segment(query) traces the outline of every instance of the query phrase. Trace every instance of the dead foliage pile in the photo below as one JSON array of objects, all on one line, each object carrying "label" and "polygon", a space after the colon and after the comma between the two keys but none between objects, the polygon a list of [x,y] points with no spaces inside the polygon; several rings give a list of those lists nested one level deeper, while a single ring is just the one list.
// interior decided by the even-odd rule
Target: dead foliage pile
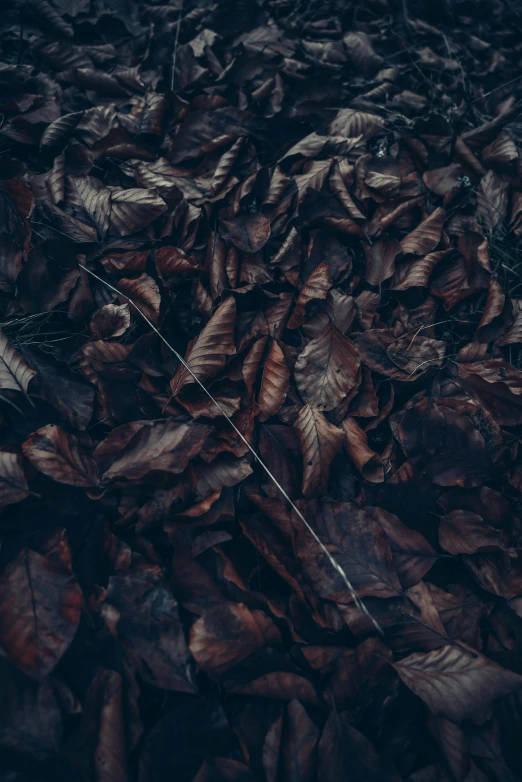
[{"label": "dead foliage pile", "polygon": [[[335,782],[342,780],[405,782],[515,782],[522,777],[522,558],[522,142],[521,11],[511,0],[425,2],[280,0],[174,0],[169,4],[100,0],[29,0],[4,7],[0,63],[0,533],[0,781],[110,782]],[[294,504],[293,510],[237,432],[254,448]],[[219,408],[158,336],[159,332],[209,390]],[[350,590],[317,541],[325,546],[354,588]]]}]

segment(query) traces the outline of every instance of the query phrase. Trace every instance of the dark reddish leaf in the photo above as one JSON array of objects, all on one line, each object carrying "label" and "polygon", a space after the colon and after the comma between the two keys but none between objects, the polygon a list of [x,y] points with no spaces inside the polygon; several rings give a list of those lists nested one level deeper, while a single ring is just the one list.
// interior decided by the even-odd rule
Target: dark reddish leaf
[{"label": "dark reddish leaf", "polygon": [[250,610],[243,604],[229,602],[209,610],[192,625],[190,637],[190,650],[199,666],[212,676],[218,676],[259,649],[267,645],[280,644],[281,637],[275,625],[262,610]]},{"label": "dark reddish leaf", "polygon": [[67,542],[63,539],[64,556],[48,558],[25,547],[9,564],[0,577],[0,643],[4,652],[19,669],[36,678],[43,678],[51,672],[71,644],[79,624],[82,601],[82,593],[76,579],[71,570],[68,558]]}]

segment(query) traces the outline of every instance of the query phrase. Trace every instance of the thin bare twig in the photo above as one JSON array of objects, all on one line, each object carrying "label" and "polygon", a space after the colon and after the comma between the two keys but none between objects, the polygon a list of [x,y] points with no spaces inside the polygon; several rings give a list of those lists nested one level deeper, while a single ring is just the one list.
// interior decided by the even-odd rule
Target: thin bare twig
[{"label": "thin bare twig", "polygon": [[383,634],[381,627],[369,612],[364,603],[357,595],[352,585],[343,569],[321,540],[313,528],[279,482],[229,416],[220,404],[213,396],[184,359],[172,346],[129,296],[124,294],[84,265],[79,262],[79,267],[118,295],[124,298],[139,314],[165,345],[176,357],[220,412],[226,419],[244,444],[248,449],[298,517],[319,547],[326,556],[330,564],[341,577],[343,582],[347,588],[354,603],[370,620],[379,633]]}]

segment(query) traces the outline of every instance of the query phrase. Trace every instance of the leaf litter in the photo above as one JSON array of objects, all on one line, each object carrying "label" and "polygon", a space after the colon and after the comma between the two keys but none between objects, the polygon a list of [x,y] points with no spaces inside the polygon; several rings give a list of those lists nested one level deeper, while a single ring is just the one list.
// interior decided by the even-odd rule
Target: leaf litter
[{"label": "leaf litter", "polygon": [[7,5],[1,42],[0,211],[0,507],[0,639],[3,691],[0,750],[6,781],[73,780],[321,780],[516,780],[522,775],[515,737],[522,723],[521,604],[522,377],[521,280],[522,150],[519,11],[511,2],[431,4],[374,0],[365,5],[274,0],[140,4],[42,1]]}]

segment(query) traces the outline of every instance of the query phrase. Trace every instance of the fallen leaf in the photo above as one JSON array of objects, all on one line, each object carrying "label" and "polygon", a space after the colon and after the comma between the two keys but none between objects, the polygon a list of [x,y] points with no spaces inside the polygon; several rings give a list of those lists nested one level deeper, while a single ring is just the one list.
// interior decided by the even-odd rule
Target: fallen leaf
[{"label": "fallen leaf", "polygon": [[84,451],[76,437],[67,433],[59,427],[52,423],[34,432],[22,445],[23,453],[39,471],[61,483],[88,488],[99,484],[99,473],[95,461]]},{"label": "fallen leaf", "polygon": [[0,577],[1,590],[0,605],[0,643],[5,654],[20,670],[37,679],[42,679],[53,670],[72,642],[78,628],[82,603],[82,593],[77,581],[65,559],[48,558],[25,547],[7,566]]},{"label": "fallen leaf", "polygon": [[328,323],[320,335],[308,343],[297,359],[294,370],[296,384],[302,398],[309,404],[319,410],[326,411],[334,409],[338,404],[357,388],[360,381],[360,361],[358,353],[352,342],[334,326]]},{"label": "fallen leaf", "polygon": [[522,681],[521,676],[493,662],[462,643],[457,645],[444,646],[426,654],[415,653],[394,665],[402,680],[414,693],[424,700],[430,710],[436,715],[441,714],[457,722],[466,719],[482,724],[488,717],[493,701],[520,688]]},{"label": "fallen leaf", "polygon": [[317,409],[308,404],[301,408],[299,415],[294,425],[301,447],[303,462],[303,494],[307,497],[311,497],[326,490],[331,462],[344,443],[344,435],[342,431],[328,422],[322,413]]}]

